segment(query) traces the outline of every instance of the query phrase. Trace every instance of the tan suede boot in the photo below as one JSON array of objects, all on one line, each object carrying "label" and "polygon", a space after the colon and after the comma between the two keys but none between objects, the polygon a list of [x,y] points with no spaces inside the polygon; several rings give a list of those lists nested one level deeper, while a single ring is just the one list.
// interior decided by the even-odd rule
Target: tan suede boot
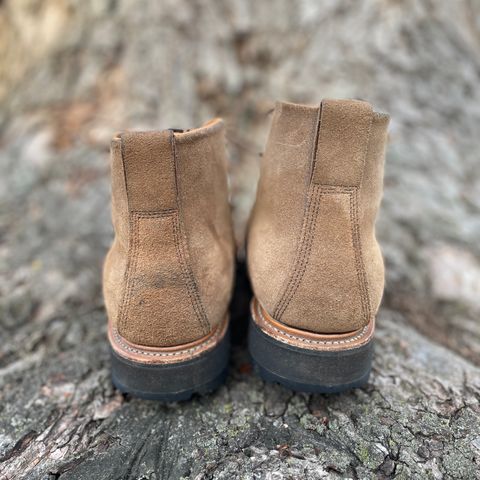
[{"label": "tan suede boot", "polygon": [[126,132],[113,139],[111,149],[112,191],[112,214],[115,232],[115,239],[104,264],[104,296],[109,319],[109,340],[111,345],[113,381],[120,390],[145,398],[168,400],[186,399],[194,392],[204,393],[218,386],[224,380],[228,359],[228,325],[227,310],[232,288],[234,263],[234,245],[228,201],[223,121],[216,119],[201,128],[184,132],[173,130],[158,132]]},{"label": "tan suede boot", "polygon": [[319,107],[313,107],[282,103],[276,105],[271,130],[262,164],[257,197],[250,224],[247,247],[248,266],[255,296],[252,302],[252,319],[249,335],[249,349],[264,378],[282,383],[296,390],[315,392],[336,392],[364,384],[368,378],[371,366],[375,317],[382,297],[384,282],[384,268],[381,253],[375,237],[375,220],[382,193],[384,154],[389,116],[374,112],[368,103],[350,100],[324,100]]}]

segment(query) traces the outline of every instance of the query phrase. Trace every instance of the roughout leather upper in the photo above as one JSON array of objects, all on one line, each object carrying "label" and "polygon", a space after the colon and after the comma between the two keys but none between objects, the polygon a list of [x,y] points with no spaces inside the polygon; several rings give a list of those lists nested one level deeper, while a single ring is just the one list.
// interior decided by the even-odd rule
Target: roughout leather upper
[{"label": "roughout leather upper", "polygon": [[276,103],[271,130],[262,160],[257,196],[250,223],[247,245],[248,268],[255,296],[271,316],[287,325],[318,333],[339,333],[353,331],[367,324],[376,314],[383,294],[384,268],[381,253],[375,237],[375,220],[382,194],[384,154],[389,116],[372,111],[369,103],[351,100],[324,100],[320,106],[315,107],[283,103]]},{"label": "roughout leather upper", "polygon": [[222,120],[213,120],[201,128],[180,133],[168,130],[160,132],[125,132],[113,139],[111,146],[112,210],[115,238],[104,264],[104,295],[108,316],[123,337],[134,344],[156,347],[180,345],[197,340],[206,335],[225,318],[232,289],[234,261],[234,245],[227,188],[224,129]]}]

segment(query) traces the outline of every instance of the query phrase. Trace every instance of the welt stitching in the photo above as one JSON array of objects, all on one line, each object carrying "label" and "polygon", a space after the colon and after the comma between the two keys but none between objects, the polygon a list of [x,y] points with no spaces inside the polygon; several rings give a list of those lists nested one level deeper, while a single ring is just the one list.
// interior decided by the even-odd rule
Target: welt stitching
[{"label": "welt stitching", "polygon": [[[296,336],[282,331],[269,323],[265,318],[262,311],[257,306],[254,311],[258,312],[264,325],[266,325],[267,329],[271,329],[283,336],[305,343],[317,345],[331,345],[344,344],[351,343],[363,337],[367,333],[369,325],[364,326],[358,334],[353,337],[347,339],[341,340],[311,340]],[[281,340],[281,337],[275,336],[276,340]]]},{"label": "welt stitching", "polygon": [[316,220],[318,213],[321,195],[319,195],[319,189],[317,185],[313,187],[311,196],[307,208],[307,216],[300,241],[300,245],[294,265],[294,272],[285,290],[281,300],[275,312],[275,315],[279,320],[287,308],[296,292],[305,272],[309,262],[310,254],[313,243]]},{"label": "welt stitching", "polygon": [[180,233],[180,228],[178,214],[176,220],[174,223],[174,237],[177,254],[179,257],[185,282],[187,287],[187,292],[198,320],[205,333],[208,333],[210,329],[201,301],[198,296],[197,286],[193,277],[193,273],[189,267],[184,249],[183,242],[181,242]]},{"label": "welt stitching", "polygon": [[364,321],[368,321],[370,317],[370,304],[368,292],[368,287],[365,269],[364,267],[359,228],[358,213],[358,188],[355,189],[350,196],[350,213],[352,229],[352,239],[355,257],[355,261],[359,286]]},{"label": "welt stitching", "polygon": [[216,333],[208,340],[204,343],[189,349],[179,351],[175,352],[151,352],[134,348],[127,345],[122,339],[122,338],[116,329],[114,331],[114,337],[118,345],[123,349],[130,352],[147,356],[158,357],[165,357],[176,356],[193,353],[201,349],[205,349],[205,347],[209,348],[211,344],[215,343],[221,332]]}]

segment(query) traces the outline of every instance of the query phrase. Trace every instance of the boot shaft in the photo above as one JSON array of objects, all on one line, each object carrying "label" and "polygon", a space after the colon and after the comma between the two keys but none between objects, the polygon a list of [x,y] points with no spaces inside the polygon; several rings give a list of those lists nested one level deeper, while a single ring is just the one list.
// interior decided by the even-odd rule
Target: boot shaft
[{"label": "boot shaft", "polygon": [[356,101],[324,100],[318,108],[278,102],[274,112],[271,130],[262,162],[258,193],[251,220],[247,247],[249,270],[256,298],[274,319],[290,326],[320,333],[337,333],[353,331],[366,325],[376,313],[383,291],[383,262],[375,236],[374,226],[382,192],[383,166],[388,116],[374,112],[368,103]]},{"label": "boot shaft", "polygon": [[134,344],[155,347],[173,346],[194,341],[208,334],[225,319],[232,286],[234,249],[228,200],[223,122],[216,120],[199,129],[183,132],[169,130],[161,132],[125,132],[113,139],[111,151],[112,183],[112,215],[115,233],[115,240],[107,256],[104,271],[104,294],[110,321],[124,339]]}]

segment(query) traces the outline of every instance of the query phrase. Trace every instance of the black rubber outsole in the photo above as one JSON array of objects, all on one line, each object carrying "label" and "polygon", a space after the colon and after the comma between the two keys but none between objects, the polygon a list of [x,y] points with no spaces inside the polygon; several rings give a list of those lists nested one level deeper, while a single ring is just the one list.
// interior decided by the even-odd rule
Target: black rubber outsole
[{"label": "black rubber outsole", "polygon": [[363,386],[367,383],[370,374],[374,348],[373,340],[362,346],[348,350],[322,351],[301,348],[278,341],[261,330],[254,321],[250,318],[249,335],[249,350],[254,362],[257,371],[265,381],[279,383],[292,390],[310,393],[338,393]]},{"label": "black rubber outsole", "polygon": [[229,333],[228,331],[216,347],[188,361],[169,364],[146,364],[132,361],[121,356],[111,349],[112,381],[116,388],[122,392],[144,399],[166,402],[182,401],[190,399],[194,394],[205,395],[212,392],[224,383],[228,372],[229,352]]}]

